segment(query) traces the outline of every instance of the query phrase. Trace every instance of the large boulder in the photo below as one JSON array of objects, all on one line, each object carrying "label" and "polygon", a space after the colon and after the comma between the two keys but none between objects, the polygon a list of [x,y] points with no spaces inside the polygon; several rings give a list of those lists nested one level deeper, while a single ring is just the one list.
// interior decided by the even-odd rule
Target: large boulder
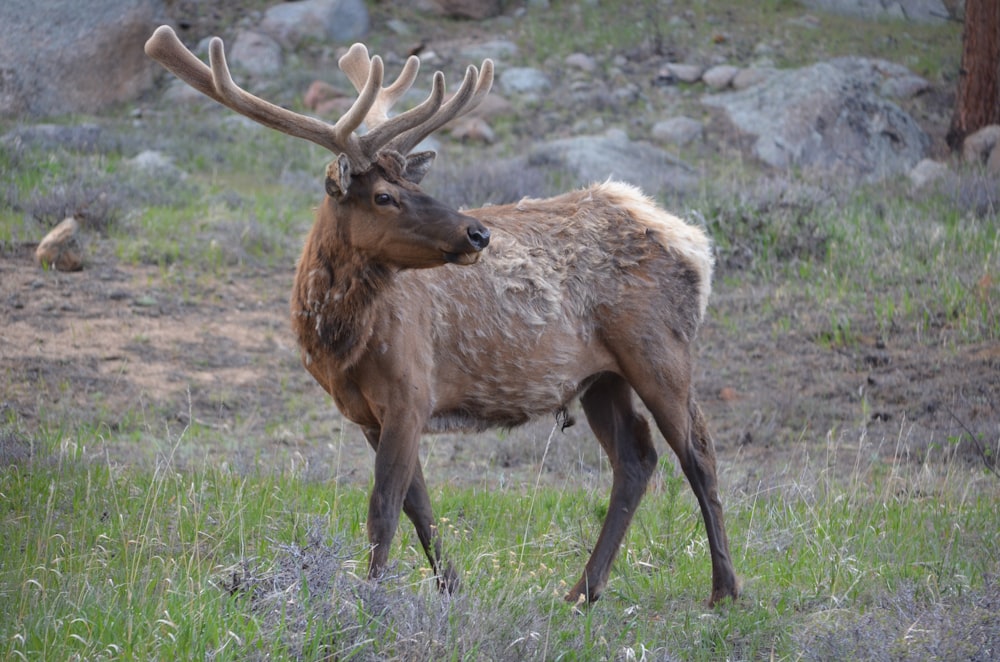
[{"label": "large boulder", "polygon": [[158,66],[143,54],[143,45],[155,28],[167,20],[163,0],[104,0],[94,3],[75,0],[3,0],[0,4],[0,116],[48,116],[72,113],[94,113],[113,105],[135,98],[153,85]]},{"label": "large boulder", "polygon": [[321,43],[330,42],[349,43],[364,37],[368,32],[370,25],[370,16],[363,0],[304,0],[297,2],[286,2],[274,5],[266,11],[258,29],[274,39],[286,48],[294,48],[305,39],[312,39]]},{"label": "large boulder", "polygon": [[550,169],[555,168],[569,173],[573,180],[569,185],[580,186],[612,179],[636,185],[651,195],[668,192],[690,191],[697,183],[697,175],[691,167],[663,150],[645,142],[631,141],[623,131],[613,128],[603,135],[580,136],[549,141],[533,148],[528,157],[528,162],[531,167]]},{"label": "large boulder", "polygon": [[912,75],[903,67],[882,61],[859,58],[840,58],[801,69],[776,72],[756,86],[735,92],[704,96],[701,103],[721,110],[738,130],[750,138],[752,155],[767,165],[781,169],[800,167],[854,175],[871,182],[895,174],[908,172],[924,157],[931,141],[913,118],[884,96],[887,79]]},{"label": "large boulder", "polygon": [[272,37],[253,31],[246,30],[238,34],[231,48],[227,59],[230,64],[248,73],[255,78],[262,78],[280,72],[283,64],[283,53],[280,45]]},{"label": "large boulder", "polygon": [[832,13],[853,16],[866,19],[879,18],[902,19],[923,23],[948,21],[949,13],[943,0],[802,0],[803,4],[810,9],[826,11]]}]

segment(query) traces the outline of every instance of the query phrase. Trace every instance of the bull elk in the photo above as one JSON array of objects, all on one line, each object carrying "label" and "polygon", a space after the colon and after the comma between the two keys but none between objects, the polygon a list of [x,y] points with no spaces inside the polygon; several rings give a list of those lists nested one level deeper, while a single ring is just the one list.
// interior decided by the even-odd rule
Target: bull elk
[{"label": "bull elk", "polygon": [[[445,123],[472,110],[492,88],[493,62],[485,59],[480,70],[470,66],[458,91],[445,102],[443,73],[436,72],[428,99],[391,119],[387,111],[414,83],[420,60],[410,57],[396,81],[383,88],[383,61],[356,43],[338,63],[360,95],[351,108],[333,125],[271,104],[236,86],[228,70],[221,39],[210,40],[208,67],[186,49],[168,26],[161,26],[146,43],[145,52],[197,90],[261,124],[323,146],[336,155],[325,171],[325,194],[298,264],[291,300],[291,319],[306,369],[332,397],[344,416],[359,425],[375,453],[374,480],[366,522],[370,548],[369,578],[378,578],[385,568],[401,510],[409,517],[442,589],[454,589],[458,575],[443,559],[418,453],[420,434],[516,426],[539,416],[561,412],[577,398],[614,471],[610,503],[599,537],[582,575],[565,599],[595,601],[608,583],[610,568],[658,461],[649,426],[632,401],[634,390],[674,452],[697,498],[706,527],[712,565],[710,605],[738,595],[718,491],[713,442],[692,391],[692,345],[709,299],[713,261],[709,241],[702,231],[665,212],[631,186],[610,181],[551,198],[459,212],[425,194],[418,186],[436,154],[410,151]],[[355,133],[363,121],[368,132]]]}]

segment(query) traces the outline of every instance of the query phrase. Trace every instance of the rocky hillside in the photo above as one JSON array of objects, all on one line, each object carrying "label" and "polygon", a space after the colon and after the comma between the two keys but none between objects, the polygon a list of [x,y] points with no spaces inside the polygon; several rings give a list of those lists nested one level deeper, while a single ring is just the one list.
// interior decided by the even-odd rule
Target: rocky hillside
[{"label": "rocky hillside", "polygon": [[[908,174],[919,187],[948,173],[943,135],[950,115],[960,46],[960,3],[941,0],[792,0],[753,4],[648,0],[623,8],[600,2],[429,0],[367,4],[359,0],[307,0],[290,4],[258,1],[201,3],[184,0],[117,0],[104,12],[90,12],[75,3],[48,0],[28,6],[21,0],[0,7],[0,21],[10,27],[0,47],[8,62],[0,91],[0,112],[22,125],[69,112],[119,115],[124,102],[137,114],[150,107],[198,112],[206,100],[155,66],[140,51],[144,36],[162,21],[175,25],[187,44],[204,56],[207,36],[221,34],[239,82],[267,99],[330,118],[343,111],[351,89],[334,64],[346,45],[362,39],[385,57],[391,74],[409,53],[419,53],[427,68],[441,68],[455,82],[465,65],[489,56],[497,62],[498,77],[492,99],[481,114],[437,137],[434,144],[460,164],[488,152],[491,164],[506,177],[527,171],[511,186],[535,185],[493,197],[543,193],[554,172],[561,186],[614,177],[631,181],[652,193],[682,193],[702,186],[706,174],[733,159],[760,166],[762,173],[811,172],[840,181],[875,181]],[[987,161],[994,143],[989,134],[970,157]],[[464,156],[462,144],[480,144]]]}]

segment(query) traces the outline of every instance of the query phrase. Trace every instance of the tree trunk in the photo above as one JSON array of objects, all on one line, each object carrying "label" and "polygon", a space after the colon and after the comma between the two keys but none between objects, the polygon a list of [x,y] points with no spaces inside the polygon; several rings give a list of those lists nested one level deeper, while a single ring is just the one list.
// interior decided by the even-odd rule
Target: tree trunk
[{"label": "tree trunk", "polygon": [[963,52],[959,76],[955,108],[947,138],[947,142],[952,149],[960,149],[966,136],[987,125],[1000,124],[1000,0],[966,0],[963,39]]}]

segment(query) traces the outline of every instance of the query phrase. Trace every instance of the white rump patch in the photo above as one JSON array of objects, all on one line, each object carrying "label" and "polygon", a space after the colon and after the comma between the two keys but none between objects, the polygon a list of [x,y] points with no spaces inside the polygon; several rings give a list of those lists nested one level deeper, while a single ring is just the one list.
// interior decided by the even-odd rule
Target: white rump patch
[{"label": "white rump patch", "polygon": [[624,209],[637,221],[651,230],[659,243],[669,250],[678,252],[685,256],[699,275],[700,318],[704,317],[711,291],[711,283],[714,261],[710,240],[704,231],[665,211],[636,187],[622,182],[609,181],[592,186],[592,190],[605,198],[614,205]]}]

